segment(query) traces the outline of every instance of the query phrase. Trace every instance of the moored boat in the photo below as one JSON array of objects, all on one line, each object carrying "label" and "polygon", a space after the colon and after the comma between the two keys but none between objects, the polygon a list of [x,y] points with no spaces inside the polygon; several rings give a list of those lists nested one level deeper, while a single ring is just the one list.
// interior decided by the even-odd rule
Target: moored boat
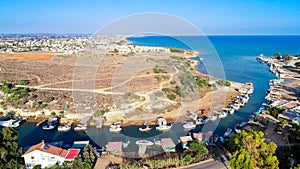
[{"label": "moored boat", "polygon": [[157,119],[159,127],[158,125],[156,128],[156,130],[161,131],[167,131],[171,129],[172,127],[172,123],[171,125],[167,125],[167,122],[165,118],[164,118],[161,117]]},{"label": "moored boat", "polygon": [[128,139],[127,142],[123,142],[122,144],[123,148],[127,148],[129,146],[130,142]]},{"label": "moored boat", "polygon": [[162,144],[161,140],[158,140],[154,139],[154,144],[157,146],[161,146]]},{"label": "moored boat", "polygon": [[218,134],[214,134],[213,137],[213,142],[216,142],[214,143],[218,142],[219,137]]},{"label": "moored boat", "polygon": [[56,127],[58,123],[58,119],[57,118],[53,118],[49,120],[48,120],[46,124],[41,128],[44,130],[52,130]]},{"label": "moored boat", "polygon": [[74,126],[74,131],[86,131],[87,130],[87,126],[86,125],[78,124],[75,128]]},{"label": "moored boat", "polygon": [[232,130],[231,128],[228,128],[224,134],[224,137],[227,137],[231,134]]},{"label": "moored boat", "polygon": [[195,128],[196,126],[197,125],[191,122],[184,124],[183,127],[185,130],[191,130]]},{"label": "moored boat", "polygon": [[241,124],[236,124],[234,128],[234,129],[236,133],[240,133],[242,129],[243,128],[239,125]]},{"label": "moored boat", "polygon": [[114,124],[110,126],[109,131],[112,132],[118,132],[122,131],[122,128],[118,125]]},{"label": "moored boat", "polygon": [[140,140],[136,141],[136,144],[140,146],[150,146],[154,145],[154,143],[148,140]]},{"label": "moored boat", "polygon": [[223,118],[227,117],[228,113],[224,111],[221,111],[220,116],[219,114],[219,118]]},{"label": "moored boat", "polygon": [[60,132],[65,132],[70,131],[71,127],[71,125],[62,125],[58,126],[57,130]]},{"label": "moored boat", "polygon": [[145,122],[143,126],[139,128],[139,131],[144,132],[148,132],[152,130],[152,127],[148,127],[150,126]]}]

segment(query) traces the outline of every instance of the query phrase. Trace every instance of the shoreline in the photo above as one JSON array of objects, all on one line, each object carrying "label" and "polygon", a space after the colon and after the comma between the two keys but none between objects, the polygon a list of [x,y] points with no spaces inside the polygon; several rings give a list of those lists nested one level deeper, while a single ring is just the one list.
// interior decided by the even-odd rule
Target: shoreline
[{"label": "shoreline", "polygon": [[[172,112],[167,112],[159,114],[159,116],[154,118],[154,117],[147,118],[147,119],[150,123],[155,125],[156,123],[156,119],[160,116],[165,117],[168,121],[170,123],[177,122],[177,121],[181,122],[189,119],[186,114],[187,111],[191,111],[195,112],[201,108],[203,109],[207,109],[213,112],[214,113],[221,111],[223,109],[228,106],[227,95],[223,97],[225,97],[225,102],[227,101],[227,103],[221,103],[224,107],[217,109],[219,110],[210,110],[211,105],[208,103],[211,102],[208,97],[212,95],[213,95],[214,91],[208,91],[203,97],[196,101],[192,103],[193,104],[195,104],[193,109],[191,108],[185,108],[184,111],[181,111],[182,107],[180,107],[177,109],[170,111]],[[214,77],[206,74],[204,74],[197,70],[196,68],[201,62],[197,60],[193,60],[189,58],[193,58],[201,56],[201,52],[190,50],[178,49],[182,51],[178,53],[175,52],[175,56],[176,55],[190,61],[190,67],[193,68],[192,73],[192,74],[197,75],[206,79],[209,79],[209,83],[211,81],[221,80],[219,79]],[[47,110],[44,117],[40,117],[40,113],[37,112],[39,112],[46,111],[44,110],[37,110],[39,111],[31,112],[25,112],[27,113],[27,117],[36,115],[35,116],[33,121],[36,119],[44,118],[45,119],[51,117],[49,113],[52,111],[59,112],[55,110]],[[124,121],[124,126],[129,126],[133,124],[143,124],[145,120],[146,119],[142,117],[138,117],[133,120],[129,119],[123,119]],[[76,113],[70,113],[65,115],[71,115],[70,117],[63,118],[64,122],[61,123],[65,124],[71,121],[79,121],[81,120],[77,117],[76,119]],[[230,81],[231,84],[235,84],[240,87],[235,88],[235,90],[239,90],[240,88],[243,84],[241,83]],[[199,103],[204,101],[202,100],[206,99],[209,101],[205,101],[204,105],[203,105],[199,107]],[[238,93],[239,92],[235,93],[230,93],[232,94],[228,97],[235,97]],[[113,122],[111,121],[105,123],[105,125],[109,125]],[[191,104],[190,102],[183,102],[181,103],[187,104]],[[129,42],[126,36],[125,41],[125,42]],[[168,49],[170,48],[164,47],[160,47],[163,48]],[[220,92],[229,92],[225,90]],[[74,118],[69,118],[72,116],[74,116]],[[174,52],[171,52],[171,54],[174,53]],[[221,86],[221,88],[225,88],[223,87]],[[141,45],[136,45],[139,46]],[[150,46],[145,46],[148,47]]]}]

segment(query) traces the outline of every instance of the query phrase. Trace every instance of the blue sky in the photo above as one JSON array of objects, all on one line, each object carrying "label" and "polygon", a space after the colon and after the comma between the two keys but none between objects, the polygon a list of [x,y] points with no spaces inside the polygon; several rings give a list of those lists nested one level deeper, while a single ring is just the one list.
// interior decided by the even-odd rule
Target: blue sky
[{"label": "blue sky", "polygon": [[79,0],[0,0],[0,33],[93,33],[106,24],[114,20],[127,15],[143,12],[163,12],[183,18],[195,25],[206,34],[300,34],[300,4],[299,0],[217,0],[180,0],[99,0],[88,0],[90,1]]}]

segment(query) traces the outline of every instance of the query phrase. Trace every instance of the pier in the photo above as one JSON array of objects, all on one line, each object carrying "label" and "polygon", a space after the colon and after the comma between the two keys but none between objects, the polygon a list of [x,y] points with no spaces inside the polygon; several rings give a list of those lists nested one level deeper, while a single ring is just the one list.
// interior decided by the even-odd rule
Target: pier
[{"label": "pier", "polygon": [[46,122],[47,122],[47,119],[44,120],[36,124],[37,127],[39,127]]}]

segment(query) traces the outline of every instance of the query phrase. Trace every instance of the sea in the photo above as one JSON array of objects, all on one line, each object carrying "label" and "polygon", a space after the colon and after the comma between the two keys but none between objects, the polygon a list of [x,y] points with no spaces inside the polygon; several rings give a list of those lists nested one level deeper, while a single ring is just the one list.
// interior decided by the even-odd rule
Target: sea
[{"label": "sea", "polygon": [[[249,116],[259,109],[264,101],[265,93],[268,88],[268,83],[270,79],[276,78],[269,70],[268,66],[256,61],[256,57],[262,53],[267,56],[270,56],[277,52],[284,54],[300,54],[300,36],[210,36],[206,37],[190,36],[179,36],[175,37],[163,36],[146,36],[142,37],[132,37],[128,38],[132,45],[158,46],[197,50],[201,53],[199,57],[192,58],[200,62],[197,68],[198,71],[220,78],[243,83],[251,81],[254,85],[254,92],[250,98],[249,102],[243,107],[232,115],[228,115],[227,118],[221,119],[214,132],[221,135],[225,132],[227,128],[233,128],[235,124],[248,120]],[[19,136],[18,144],[23,147],[27,147],[39,143],[42,139],[47,142],[58,141],[63,141],[67,143],[71,143],[75,140],[90,140],[92,144],[100,147],[106,145],[108,141],[125,141],[129,140],[133,142],[139,139],[147,139],[151,141],[163,137],[171,137],[176,144],[180,136],[188,134],[188,132],[184,131],[180,123],[175,123],[171,131],[163,133],[155,131],[154,126],[151,132],[144,134],[138,131],[138,126],[134,126],[124,127],[122,132],[118,134],[109,132],[108,126],[100,130],[93,127],[89,128],[87,133],[79,133],[72,130],[68,132],[63,133],[55,131],[43,131],[40,127],[36,127],[33,123],[25,123],[18,128]],[[195,131],[201,131],[201,128],[197,128]]]}]

